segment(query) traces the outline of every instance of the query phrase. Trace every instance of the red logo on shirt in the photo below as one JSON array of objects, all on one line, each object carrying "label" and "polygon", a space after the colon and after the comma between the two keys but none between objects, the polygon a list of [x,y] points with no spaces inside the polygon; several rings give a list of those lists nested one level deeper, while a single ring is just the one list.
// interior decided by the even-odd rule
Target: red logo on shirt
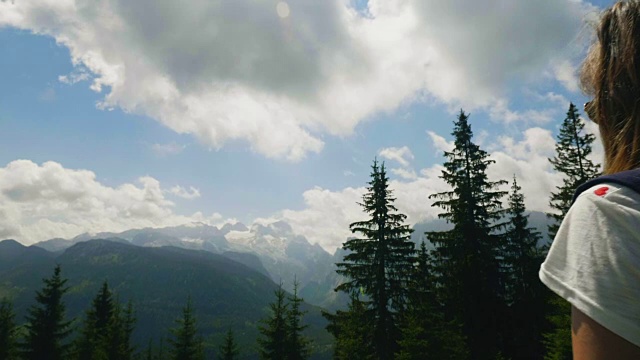
[{"label": "red logo on shirt", "polygon": [[595,194],[599,196],[603,196],[608,192],[609,188],[610,187],[601,187],[594,191]]}]

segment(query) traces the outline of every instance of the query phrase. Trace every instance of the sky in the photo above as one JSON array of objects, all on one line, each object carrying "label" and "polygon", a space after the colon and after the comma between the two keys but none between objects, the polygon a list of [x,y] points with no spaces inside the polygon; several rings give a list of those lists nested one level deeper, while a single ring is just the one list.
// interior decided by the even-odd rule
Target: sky
[{"label": "sky", "polygon": [[[497,161],[488,171],[492,180],[518,178],[530,211],[548,211],[548,195],[562,180],[546,160],[554,154],[555,137],[570,103],[583,104],[587,100],[578,88],[577,70],[591,42],[599,12],[614,1],[546,0],[449,0],[195,0],[181,3],[169,0],[0,0],[0,238],[12,238],[27,244],[56,237],[69,238],[85,232],[116,231],[199,222],[215,225],[238,221],[248,224],[286,220],[296,232],[332,252],[350,235],[347,224],[365,217],[357,203],[364,191],[374,157],[386,162],[399,209],[411,224],[432,219],[439,213],[427,196],[448,188],[439,178],[444,151],[451,147],[452,124],[461,109],[469,114],[476,141]],[[596,144],[593,159],[601,162],[602,148]],[[597,134],[597,126],[587,120],[587,130]]]}]

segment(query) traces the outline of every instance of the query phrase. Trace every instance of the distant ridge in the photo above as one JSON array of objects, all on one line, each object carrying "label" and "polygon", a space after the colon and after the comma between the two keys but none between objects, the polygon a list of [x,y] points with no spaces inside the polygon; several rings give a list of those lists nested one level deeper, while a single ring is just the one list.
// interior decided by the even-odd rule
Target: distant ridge
[{"label": "distant ridge", "polygon": [[[0,297],[7,296],[12,299],[21,322],[28,306],[32,304],[35,291],[41,287],[41,279],[49,276],[55,263],[61,264],[63,276],[68,279],[69,293],[65,297],[69,317],[81,316],[103,281],[107,280],[121,301],[133,300],[138,320],[134,338],[137,344],[146,345],[150,337],[157,340],[166,335],[184,305],[188,296],[191,297],[202,334],[216,344],[230,327],[234,330],[241,345],[255,356],[254,350],[258,321],[268,313],[268,305],[273,299],[273,292],[277,287],[270,277],[225,256],[201,250],[192,250],[174,247],[141,247],[132,245],[122,239],[96,239],[75,244],[57,256],[42,249],[25,247],[14,241],[0,241],[0,259],[4,259],[19,253],[45,254],[37,261],[25,262],[14,262],[0,271]],[[308,334],[315,339],[319,346],[326,350],[332,340],[324,328],[326,324],[318,308],[305,304],[304,308],[309,311],[305,319],[310,326]],[[315,355],[319,359],[328,359],[329,355]]]}]

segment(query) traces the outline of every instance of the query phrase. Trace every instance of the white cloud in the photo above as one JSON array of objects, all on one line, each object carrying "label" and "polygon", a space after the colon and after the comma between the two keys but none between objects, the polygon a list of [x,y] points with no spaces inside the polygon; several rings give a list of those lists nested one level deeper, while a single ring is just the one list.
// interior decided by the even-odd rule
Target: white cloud
[{"label": "white cloud", "polygon": [[427,133],[431,139],[434,147],[437,151],[442,153],[446,152],[450,152],[454,147],[454,142],[452,141],[448,142],[445,138],[439,135],[432,131],[427,131]]},{"label": "white cloud", "polygon": [[[303,196],[307,207],[302,210],[285,210],[273,216],[269,221],[286,220],[292,227],[293,231],[304,236],[313,243],[317,243],[328,251],[332,253],[349,237],[354,235],[349,231],[349,224],[356,221],[366,219],[366,215],[357,203],[362,201],[362,196],[366,191],[364,187],[354,188],[350,187],[339,191],[332,191],[317,187],[304,192]],[[408,180],[390,180],[390,189],[394,190],[394,195],[397,199],[395,203],[402,213],[408,216],[407,223],[412,224],[437,216],[438,210],[431,207],[432,201],[427,198],[433,193],[446,190],[446,185],[439,177],[442,167],[438,165],[431,168],[425,169],[416,178]]]},{"label": "white cloud", "polygon": [[178,185],[173,187],[168,191],[172,194],[179,197],[186,199],[192,199],[199,198],[201,195],[199,189],[195,188],[191,185],[188,190],[183,187]]},{"label": "white cloud", "polygon": [[[588,158],[596,164],[604,164],[604,151],[598,125],[590,120],[588,119],[583,119],[585,122],[585,126],[584,131],[593,134],[597,137],[592,145],[592,152]],[[604,167],[600,166],[600,171],[602,171]]]},{"label": "white cloud", "polygon": [[541,110],[530,109],[522,111],[514,111],[509,108],[505,100],[497,100],[489,110],[489,114],[492,120],[498,121],[506,123],[521,122],[537,124],[543,124],[551,122],[558,113],[558,108],[548,108]]},{"label": "white cloud", "polygon": [[[489,157],[497,162],[488,168],[487,175],[491,181],[506,180],[510,182],[515,174],[525,196],[525,203],[529,211],[549,212],[549,196],[562,181],[562,176],[554,171],[548,159],[555,155],[555,140],[550,130],[537,127],[525,129],[519,138],[501,136],[495,141]],[[319,188],[308,190],[303,194],[306,206],[303,210],[286,210],[273,216],[271,221],[283,219],[290,223],[294,231],[319,244],[332,253],[340,245],[351,235],[348,226],[351,222],[367,218],[358,204],[365,191],[365,187],[351,188],[335,191]],[[434,218],[440,213],[442,209],[431,207],[433,201],[428,199],[430,194],[450,190],[440,177],[443,169],[440,164],[424,169],[415,175],[409,170],[405,170],[410,176],[401,176],[403,169],[391,169],[400,178],[390,181],[390,187],[397,198],[396,205],[400,212],[408,215],[407,223],[413,225],[422,221]],[[442,150],[450,149],[451,144],[435,133],[428,132]],[[602,154],[601,146],[597,139],[592,158],[600,163]],[[597,132],[597,126],[591,122],[587,122],[586,131]],[[505,191],[509,189],[510,184],[503,187]]]},{"label": "white cloud", "polygon": [[[511,137],[503,136],[498,139],[497,149],[491,152],[491,158],[497,162],[489,168],[488,175],[493,179],[504,179],[510,182],[515,174],[525,196],[525,202],[528,210],[547,212],[551,210],[548,205],[550,195],[561,182],[561,176],[554,172],[548,158],[555,156],[555,140],[549,130],[536,127],[524,130],[522,139],[515,139]],[[510,187],[505,186],[505,191]]]},{"label": "white cloud", "polygon": [[410,149],[406,146],[400,148],[392,147],[379,150],[378,155],[383,158],[389,160],[397,162],[404,167],[409,166],[410,162],[414,159],[414,156]]},{"label": "white cloud", "polygon": [[72,85],[77,83],[83,81],[89,80],[91,77],[85,68],[81,66],[77,66],[70,74],[66,75],[60,75],[57,79],[61,82],[68,85]]},{"label": "white cloud", "polygon": [[175,155],[181,153],[186,147],[186,145],[177,144],[176,142],[169,142],[171,143],[161,144],[156,143],[152,145],[151,148],[157,155],[162,156]]},{"label": "white cloud", "polygon": [[408,179],[411,180],[416,179],[419,177],[418,176],[413,169],[398,168],[394,168],[390,171],[394,174],[404,179]]},{"label": "white cloud", "polygon": [[0,169],[0,238],[13,238],[25,243],[30,243],[56,237],[69,238],[84,232],[121,231],[133,228],[154,227],[177,225],[196,221],[205,222],[221,220],[221,215],[204,216],[200,212],[189,216],[176,215],[173,210],[174,204],[165,198],[163,189],[157,180],[149,176],[139,178],[136,184],[126,183],[112,188],[99,182],[92,171],[68,169],[56,162],[46,162],[40,165],[28,160],[16,160]]},{"label": "white cloud", "polygon": [[574,93],[579,91],[579,84],[576,67],[568,60],[563,60],[553,65],[553,71],[556,78],[566,89]]},{"label": "white cloud", "polygon": [[550,103],[555,105],[563,110],[568,109],[570,102],[565,96],[553,92],[549,92],[543,95],[539,94],[535,94],[536,98],[540,101]]},{"label": "white cloud", "polygon": [[[590,6],[583,1],[549,0],[478,1],[458,0],[369,0],[367,11],[355,11],[343,0],[297,0],[287,2],[287,9],[273,1],[240,0],[229,2],[194,0],[182,4],[169,0],[109,0],[88,3],[80,0],[42,0],[32,1],[0,2],[0,26],[9,26],[52,37],[69,49],[75,65],[91,73],[91,89],[105,93],[100,106],[150,116],[176,132],[193,135],[210,148],[220,148],[233,139],[246,141],[252,149],[268,157],[301,160],[308,152],[319,152],[323,147],[323,134],[348,135],[362,121],[375,113],[393,111],[401,105],[430,97],[454,107],[489,108],[506,99],[510,82],[535,80],[537,75],[563,62]],[[513,114],[503,111],[505,118],[545,120],[545,113]],[[71,83],[89,78],[79,71],[76,75],[62,75],[60,81]],[[567,72],[562,68],[555,74],[562,82]]]}]

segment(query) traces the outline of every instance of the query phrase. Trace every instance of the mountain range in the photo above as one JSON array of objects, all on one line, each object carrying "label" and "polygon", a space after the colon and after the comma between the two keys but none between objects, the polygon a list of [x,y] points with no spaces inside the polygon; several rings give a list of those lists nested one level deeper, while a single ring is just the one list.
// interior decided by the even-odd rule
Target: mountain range
[{"label": "mountain range", "polygon": [[[82,234],[71,239],[53,239],[34,244],[51,252],[59,252],[75,244],[92,239],[104,239],[117,238],[142,247],[153,247],[172,246],[185,249],[202,250],[221,255],[246,265],[255,270],[270,277],[276,283],[282,282],[287,292],[292,290],[294,278],[300,283],[300,293],[308,303],[330,309],[336,309],[345,305],[347,297],[332,290],[342,281],[335,272],[336,268],[335,263],[343,261],[344,252],[339,249],[332,255],[319,245],[310,243],[304,236],[294,233],[290,225],[283,221],[266,224],[254,224],[249,227],[241,223],[228,223],[220,227],[199,223],[195,223],[174,227],[135,229],[117,233]],[[450,225],[440,218],[415,224],[412,239],[416,244],[424,240],[424,231],[440,231],[449,229]],[[548,242],[547,231],[548,221],[545,214],[540,212],[531,212],[529,224],[543,234],[540,246]]]},{"label": "mountain range", "polygon": [[[61,266],[62,276],[68,280],[69,291],[64,297],[68,318],[76,319],[72,325],[77,329],[81,324],[81,319],[104,280],[108,281],[110,287],[121,302],[132,301],[138,322],[132,338],[141,350],[152,339],[157,342],[169,334],[168,329],[175,326],[174,322],[190,297],[200,332],[204,339],[209,353],[216,349],[228,328],[233,330],[242,349],[243,359],[257,359],[256,342],[260,321],[270,314],[269,303],[275,300],[274,290],[278,287],[268,276],[226,256],[207,251],[186,249],[172,246],[152,247],[135,246],[123,239],[112,238],[108,240],[101,239],[78,242],[65,250],[53,253],[35,246],[26,247],[12,240],[0,241],[0,298],[9,298],[14,305],[19,323],[23,320],[27,309],[34,303],[35,291],[42,287],[42,279],[50,276],[56,264]],[[314,359],[329,359],[332,339],[325,329],[326,321],[321,315],[320,308],[305,303],[302,310],[307,311],[303,322],[309,325],[305,333],[314,342]]]}]

